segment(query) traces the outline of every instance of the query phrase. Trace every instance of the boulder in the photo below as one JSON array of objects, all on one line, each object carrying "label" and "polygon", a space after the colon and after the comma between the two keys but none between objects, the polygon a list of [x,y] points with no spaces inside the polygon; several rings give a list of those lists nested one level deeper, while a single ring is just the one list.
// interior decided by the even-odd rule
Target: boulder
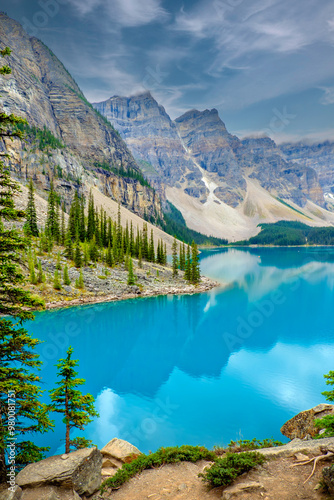
[{"label": "boulder", "polygon": [[54,486],[44,486],[36,488],[27,488],[23,490],[23,494],[21,500],[81,500],[79,494],[72,489],[64,488]]},{"label": "boulder", "polygon": [[100,486],[101,482],[102,455],[97,448],[86,448],[68,454],[49,457],[41,461],[30,464],[20,471],[15,480],[19,486],[25,488],[33,488],[48,485],[60,486],[66,488],[73,489],[80,495],[86,494],[90,495],[96,491]]},{"label": "boulder", "polygon": [[313,437],[319,433],[319,429],[315,427],[314,423],[315,419],[320,419],[326,415],[330,414],[334,414],[334,405],[326,404],[320,404],[315,407],[311,409],[302,412],[296,415],[282,426],[281,431],[282,434],[292,440],[297,438],[302,439],[308,435]]},{"label": "boulder", "polygon": [[227,487],[224,491],[222,495],[222,500],[229,500],[236,499],[240,497],[245,493],[263,492],[265,489],[263,485],[259,482],[255,481],[249,481],[247,482],[241,483]]},{"label": "boulder", "polygon": [[334,495],[334,463],[333,465],[326,467],[323,468],[322,472],[323,480],[327,487],[330,494],[333,495]]},{"label": "boulder", "polygon": [[123,439],[114,438],[106,445],[102,448],[101,452],[104,457],[114,459],[118,460],[123,463],[127,463],[131,462],[134,458],[138,457],[141,453],[136,447],[126,441],[122,440]]},{"label": "boulder", "polygon": [[12,487],[11,486],[9,490],[9,486],[7,483],[0,485],[0,500],[21,500],[22,496],[22,491],[20,487],[16,485],[16,486]]}]

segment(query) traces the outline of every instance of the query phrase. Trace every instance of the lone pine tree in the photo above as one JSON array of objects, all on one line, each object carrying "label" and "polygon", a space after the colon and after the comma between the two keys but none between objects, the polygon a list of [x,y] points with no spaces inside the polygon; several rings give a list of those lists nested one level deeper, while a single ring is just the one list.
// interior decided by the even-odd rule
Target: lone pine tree
[{"label": "lone pine tree", "polygon": [[24,225],[24,229],[27,235],[30,235],[35,237],[39,237],[39,232],[37,224],[37,217],[35,204],[34,193],[34,185],[32,179],[30,179],[29,184],[28,201],[26,211],[26,221]]},{"label": "lone pine tree", "polygon": [[48,406],[51,411],[63,414],[63,422],[66,428],[65,437],[65,453],[69,453],[72,445],[75,447],[75,441],[70,439],[70,433],[73,428],[83,430],[86,425],[93,420],[92,417],[99,416],[95,409],[94,404],[95,400],[91,394],[83,395],[77,387],[84,385],[85,379],[77,378],[78,372],[75,371],[75,367],[78,366],[78,360],[72,360],[73,348],[70,346],[67,351],[67,355],[65,359],[60,359],[56,366],[58,370],[57,376],[61,379],[57,383],[57,388],[50,391],[50,396],[52,403]]}]

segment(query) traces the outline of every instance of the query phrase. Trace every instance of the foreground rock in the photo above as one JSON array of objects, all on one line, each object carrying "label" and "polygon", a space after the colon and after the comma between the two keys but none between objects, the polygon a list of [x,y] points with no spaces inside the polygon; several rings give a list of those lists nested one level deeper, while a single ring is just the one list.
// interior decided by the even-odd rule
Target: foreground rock
[{"label": "foreground rock", "polygon": [[113,476],[117,471],[124,463],[130,463],[134,459],[138,457],[141,453],[137,448],[125,440],[114,438],[102,448],[101,452],[103,456],[102,467],[102,471],[101,471],[103,479]]},{"label": "foreground rock", "polygon": [[22,491],[20,487],[19,486],[11,487],[9,490],[9,485],[7,484],[4,484],[0,485],[0,500],[21,500],[22,496]]},{"label": "foreground rock", "polygon": [[320,404],[315,407],[309,410],[304,411],[296,415],[282,426],[281,431],[282,434],[292,440],[297,438],[302,439],[308,436],[313,437],[319,434],[319,429],[315,427],[314,423],[315,419],[320,419],[329,414],[334,414],[334,405],[328,404]]},{"label": "foreground rock", "polygon": [[245,493],[263,492],[265,490],[264,486],[260,482],[254,481],[250,481],[242,483],[228,487],[224,491],[222,496],[222,500],[230,500],[239,498]]},{"label": "foreground rock", "polygon": [[[16,482],[22,488],[30,488],[39,489],[46,486],[54,486],[72,489],[79,495],[91,495],[100,487],[101,481],[102,456],[99,450],[95,448],[86,448],[68,454],[53,456],[39,462],[30,464],[26,467],[17,475]],[[36,497],[30,496],[22,497],[26,500],[37,498],[53,499],[57,500],[57,496],[51,497],[51,489],[48,494],[50,496],[38,497],[41,491],[36,491]],[[66,497],[66,500],[74,500],[78,497],[74,495]],[[24,495],[29,493],[24,491]],[[67,495],[71,494],[68,490]]]},{"label": "foreground rock", "polygon": [[63,488],[55,486],[44,486],[36,488],[28,488],[24,490],[22,496],[19,500],[81,500],[81,498],[73,489]]}]

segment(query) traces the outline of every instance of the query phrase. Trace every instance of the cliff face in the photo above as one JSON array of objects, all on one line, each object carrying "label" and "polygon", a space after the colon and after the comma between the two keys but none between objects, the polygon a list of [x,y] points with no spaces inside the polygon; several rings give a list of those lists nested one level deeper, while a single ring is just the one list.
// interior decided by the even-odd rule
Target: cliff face
[{"label": "cliff face", "polygon": [[146,174],[154,180],[162,182],[172,187],[181,188],[183,192],[206,203],[209,195],[208,182],[215,183],[214,195],[221,201],[235,208],[244,201],[247,193],[247,179],[254,179],[274,196],[290,200],[303,207],[309,199],[323,207],[324,203],[323,193],[318,181],[316,172],[309,166],[289,161],[270,138],[240,140],[228,132],[216,109],[201,111],[192,110],[172,121],[163,107],[159,105],[149,92],[128,98],[115,96],[101,103],[93,103],[94,107],[107,117],[125,140],[135,158],[153,165],[154,173],[148,169]]},{"label": "cliff face", "polygon": [[[141,185],[137,180],[120,177],[107,169],[101,169],[102,165],[116,168],[122,166],[126,170],[130,169],[139,171],[139,168],[123,140],[107,121],[90,105],[73,79],[55,55],[38,39],[29,37],[24,31],[20,24],[0,13],[0,38],[2,47],[9,46],[13,52],[7,60],[12,70],[11,74],[0,79],[1,108],[7,113],[14,113],[27,119],[30,126],[41,128],[45,127],[64,144],[65,148],[60,151],[51,151],[43,161],[43,153],[36,147],[25,146],[18,141],[13,142],[16,155],[11,167],[19,176],[27,177],[34,175],[38,181],[41,189],[47,189],[51,177],[56,177],[56,169],[58,164],[68,177],[68,186],[61,189],[70,196],[70,192],[78,187],[71,178],[80,178],[89,184],[96,184],[103,193],[108,194],[142,216],[145,212],[151,216],[161,212],[160,203],[153,190]],[[84,191],[84,181],[81,187]],[[95,170],[99,163],[100,168]]]},{"label": "cliff face", "polygon": [[161,181],[171,186],[178,185],[183,176],[188,176],[189,184],[198,189],[198,184],[205,192],[205,186],[201,179],[201,175],[183,145],[176,126],[167,114],[164,108],[154,100],[149,92],[128,98],[115,96],[101,103],[93,103],[94,107],[109,120],[114,127],[119,131],[136,159],[141,160],[143,170],[148,177],[156,182]]},{"label": "cliff face", "polygon": [[304,167],[310,167],[316,171],[319,179],[320,184],[326,194],[334,195],[334,142],[326,141],[327,142],[312,144],[306,144],[301,142],[297,143],[288,143],[280,145],[280,149],[286,159],[295,162]]}]

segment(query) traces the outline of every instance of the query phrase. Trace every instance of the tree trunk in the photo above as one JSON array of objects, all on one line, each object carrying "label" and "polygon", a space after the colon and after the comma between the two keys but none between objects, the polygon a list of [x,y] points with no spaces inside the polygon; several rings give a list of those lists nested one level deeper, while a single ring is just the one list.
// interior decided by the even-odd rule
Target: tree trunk
[{"label": "tree trunk", "polygon": [[66,434],[65,449],[65,453],[70,453],[70,425],[68,411],[68,394],[66,390],[65,404],[65,408],[66,426]]}]

